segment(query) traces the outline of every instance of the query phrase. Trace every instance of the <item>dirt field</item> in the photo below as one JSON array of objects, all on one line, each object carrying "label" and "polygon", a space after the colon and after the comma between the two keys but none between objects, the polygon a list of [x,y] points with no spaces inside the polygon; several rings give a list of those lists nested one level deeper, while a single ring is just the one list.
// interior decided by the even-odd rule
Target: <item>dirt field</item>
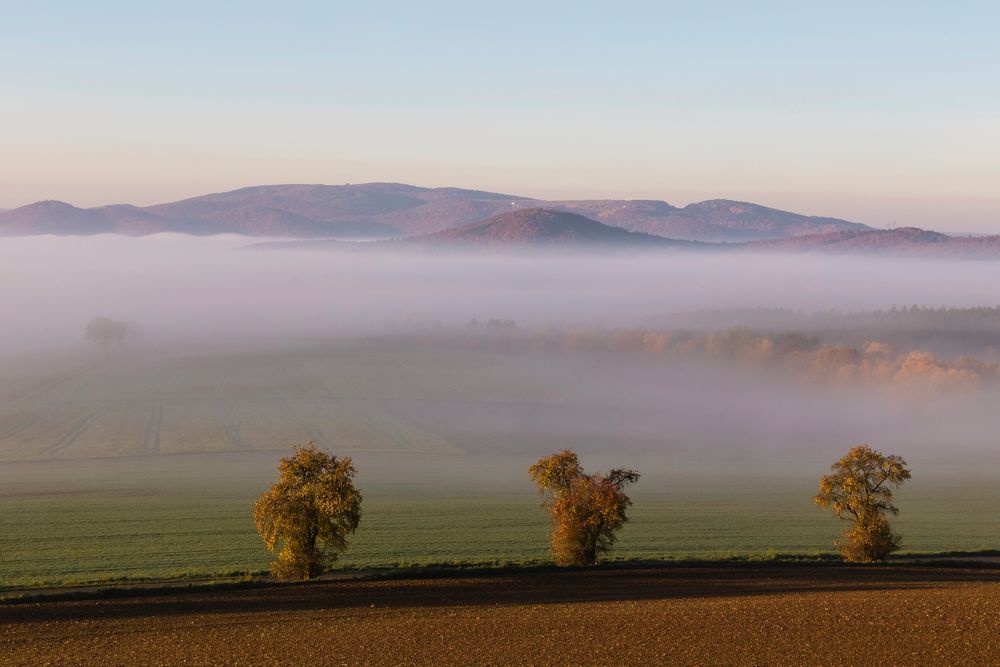
[{"label": "dirt field", "polygon": [[477,664],[747,664],[863,665],[990,664],[1000,663],[1000,571],[917,568],[742,566],[521,573],[454,578],[371,581],[340,581],[243,590],[153,594],[130,598],[0,605],[0,659],[5,664]]}]

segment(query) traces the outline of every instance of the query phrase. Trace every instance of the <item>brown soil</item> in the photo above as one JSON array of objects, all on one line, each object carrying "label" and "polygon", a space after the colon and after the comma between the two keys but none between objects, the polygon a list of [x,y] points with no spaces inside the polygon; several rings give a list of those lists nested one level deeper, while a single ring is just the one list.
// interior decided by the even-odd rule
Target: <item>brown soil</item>
[{"label": "brown soil", "polygon": [[127,598],[0,605],[0,662],[7,664],[477,664],[713,664],[905,665],[928,664],[1000,664],[1000,571],[918,567],[738,566],[516,573],[429,579],[327,582],[253,589],[144,594]]}]

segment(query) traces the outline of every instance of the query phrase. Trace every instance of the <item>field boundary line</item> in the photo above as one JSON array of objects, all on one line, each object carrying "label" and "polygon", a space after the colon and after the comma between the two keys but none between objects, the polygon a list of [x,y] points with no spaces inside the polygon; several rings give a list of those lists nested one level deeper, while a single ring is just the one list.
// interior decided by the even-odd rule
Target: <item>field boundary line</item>
[{"label": "field boundary line", "polygon": [[164,408],[162,404],[155,404],[151,407],[143,437],[143,450],[146,455],[155,455],[159,453],[160,445],[160,432],[162,425]]},{"label": "field boundary line", "polygon": [[98,419],[110,409],[108,405],[104,405],[91,412],[77,423],[75,427],[68,433],[64,434],[54,445],[42,449],[41,453],[45,455],[52,455],[69,447]]}]

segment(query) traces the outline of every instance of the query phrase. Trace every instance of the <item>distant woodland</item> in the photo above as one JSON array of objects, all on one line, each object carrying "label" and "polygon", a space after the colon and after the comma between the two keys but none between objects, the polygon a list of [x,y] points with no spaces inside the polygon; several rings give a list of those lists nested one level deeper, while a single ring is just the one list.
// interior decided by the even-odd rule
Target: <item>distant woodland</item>
[{"label": "distant woodland", "polygon": [[[769,370],[810,384],[834,386],[879,386],[911,391],[972,392],[1000,384],[1000,308],[937,309],[914,307],[864,313],[826,313],[804,315],[789,311],[714,311],[678,318],[690,327],[670,329],[623,328],[609,329],[582,327],[564,329],[522,330],[510,321],[490,320],[482,325],[475,321],[466,327],[465,341],[470,345],[503,348],[541,349],[618,354],[661,360],[710,362],[739,368]],[[949,356],[934,352],[933,345],[913,347],[915,341],[931,341],[937,333],[962,332],[975,338],[969,350]],[[736,325],[714,330],[694,327],[742,319],[754,321],[757,326]],[[799,331],[782,331],[776,327],[799,325]]]}]

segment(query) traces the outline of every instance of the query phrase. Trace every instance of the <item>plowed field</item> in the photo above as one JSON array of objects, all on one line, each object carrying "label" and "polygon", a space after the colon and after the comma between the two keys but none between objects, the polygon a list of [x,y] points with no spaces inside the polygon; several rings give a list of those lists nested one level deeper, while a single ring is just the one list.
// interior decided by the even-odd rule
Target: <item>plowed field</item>
[{"label": "plowed field", "polygon": [[933,568],[852,568],[817,566],[737,566],[517,573],[402,580],[322,582],[251,589],[138,594],[125,598],[0,605],[0,659],[6,664],[484,664],[713,664],[907,665],[928,664],[996,664],[1000,659],[1000,571]]}]

